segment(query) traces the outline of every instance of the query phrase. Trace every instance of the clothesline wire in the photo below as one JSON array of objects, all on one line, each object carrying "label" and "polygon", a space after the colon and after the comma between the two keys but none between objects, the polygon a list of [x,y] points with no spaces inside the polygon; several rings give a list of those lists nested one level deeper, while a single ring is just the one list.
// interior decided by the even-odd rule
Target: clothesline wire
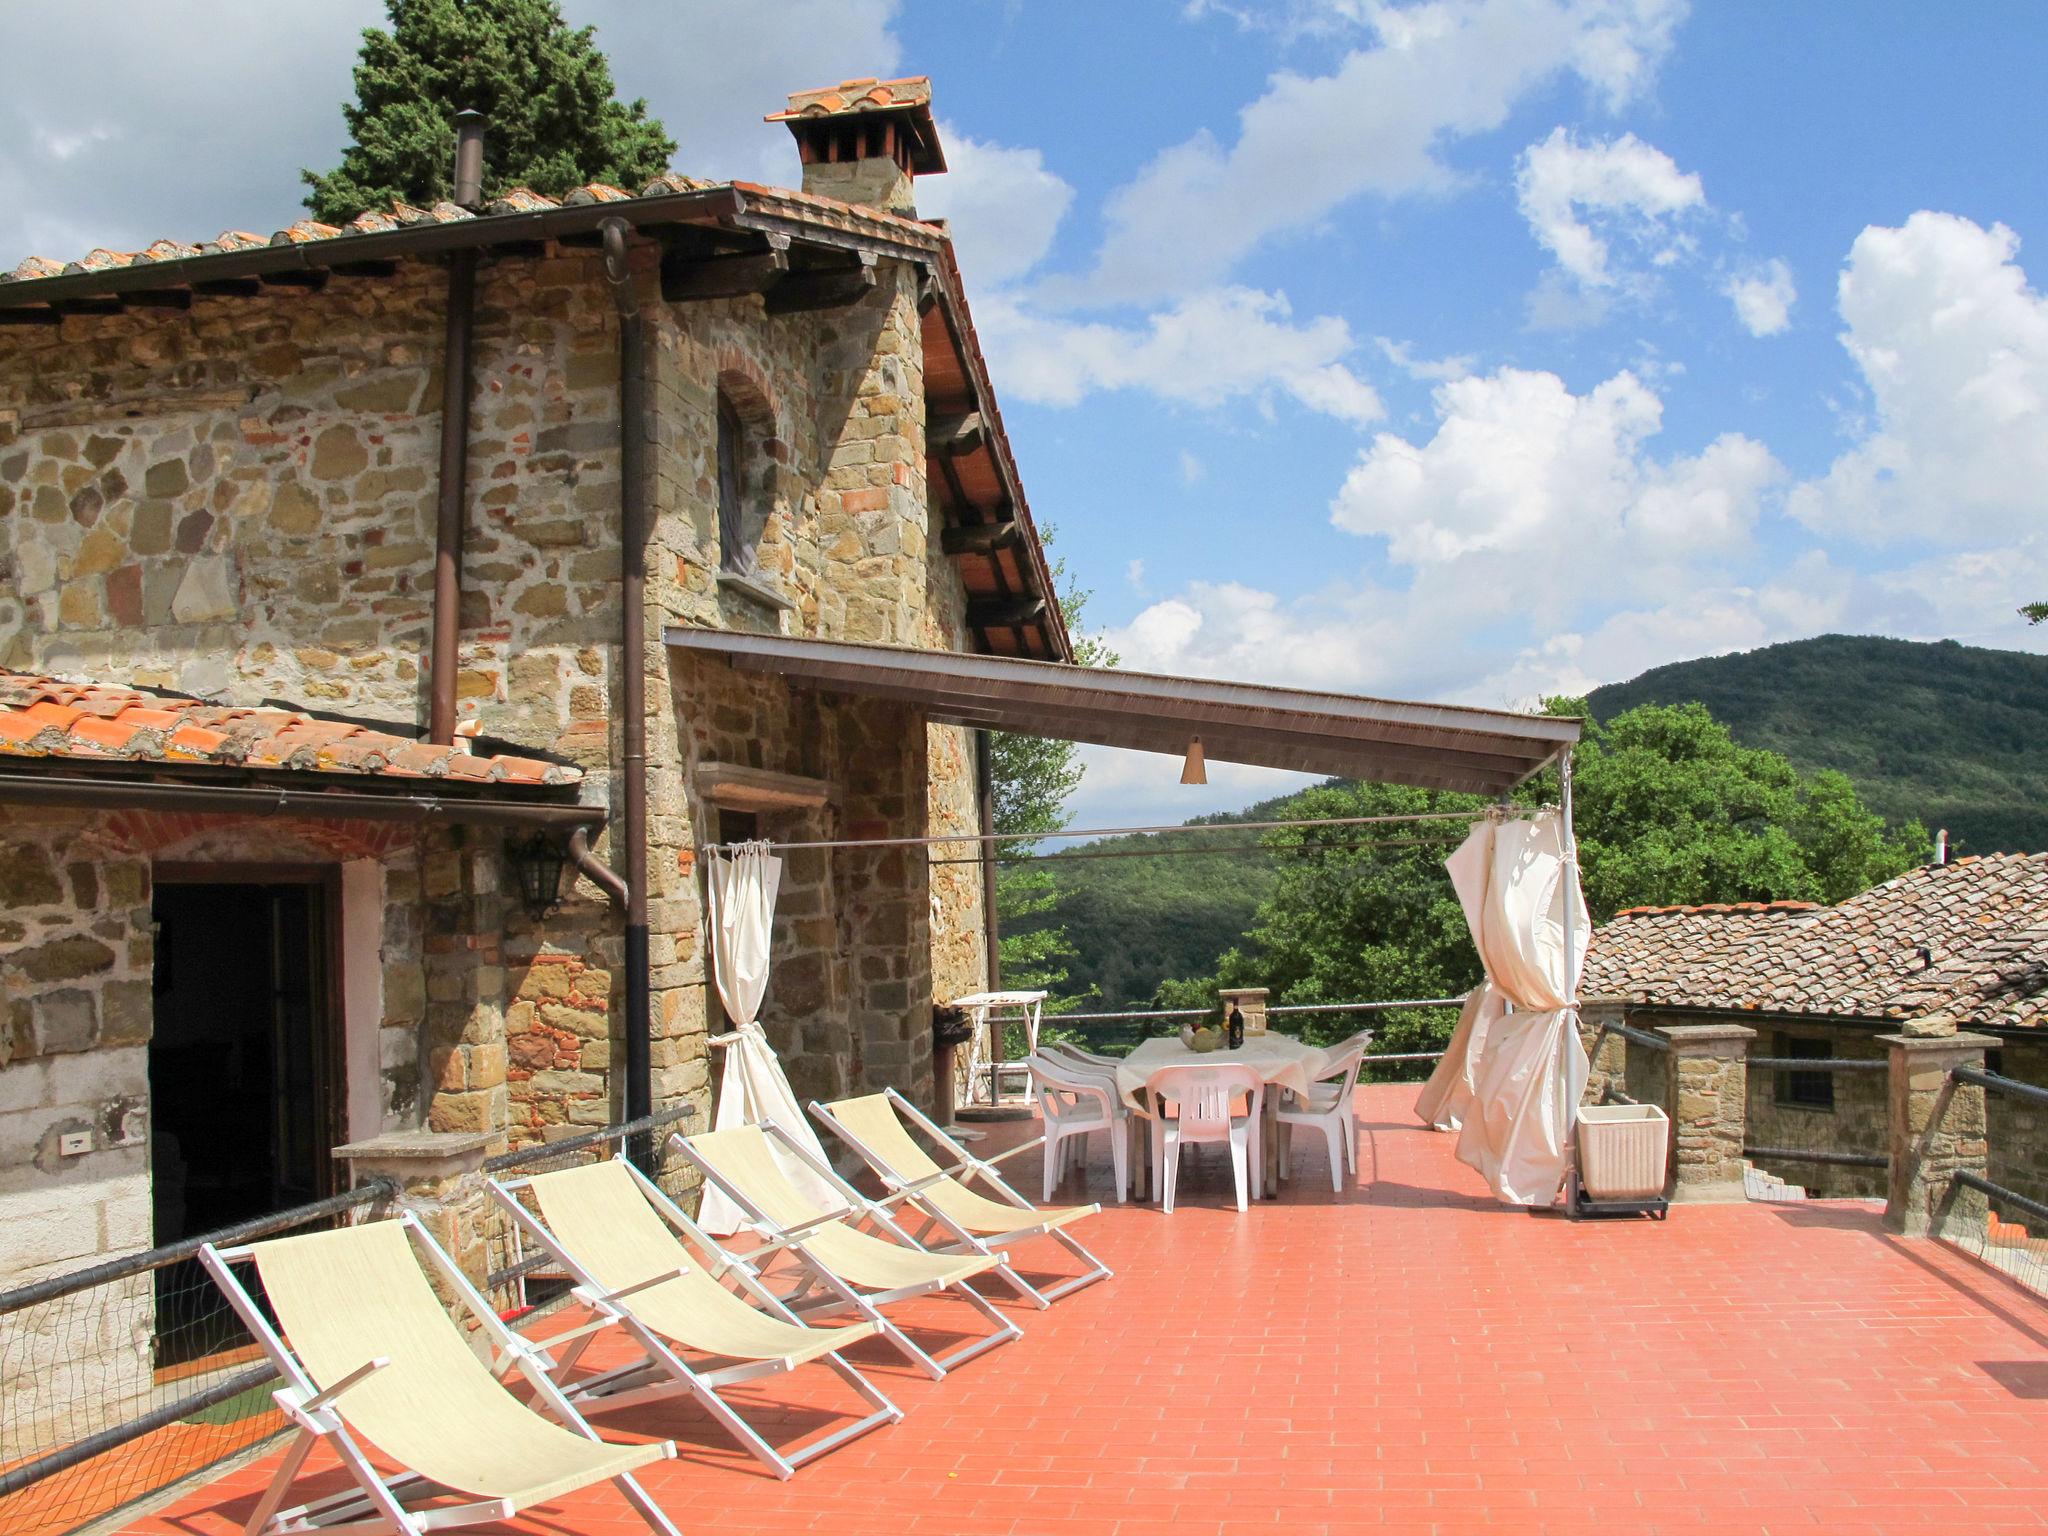
[{"label": "clothesline wire", "polygon": [[973,865],[988,863],[1057,862],[1092,859],[1189,856],[1247,853],[1284,854],[1386,848],[1454,846],[1458,838],[1441,836],[1398,839],[1372,839],[1306,844],[1296,848],[1277,848],[1269,844],[1231,845],[1184,848],[1154,848],[1115,850],[1074,850],[1049,853],[1004,853],[934,858],[930,860],[932,866]]},{"label": "clothesline wire", "polygon": [[[1028,842],[1174,833],[1237,832],[1449,821],[1475,822],[1491,816],[1529,814],[1529,808],[1510,805],[1492,805],[1478,810],[1241,822],[1231,821],[1063,830],[1053,832],[1009,833],[956,833],[878,838],[767,842],[768,851],[780,853],[789,851],[929,846],[934,844]],[[740,847],[743,843],[723,844],[701,844],[700,852],[718,852]]]}]

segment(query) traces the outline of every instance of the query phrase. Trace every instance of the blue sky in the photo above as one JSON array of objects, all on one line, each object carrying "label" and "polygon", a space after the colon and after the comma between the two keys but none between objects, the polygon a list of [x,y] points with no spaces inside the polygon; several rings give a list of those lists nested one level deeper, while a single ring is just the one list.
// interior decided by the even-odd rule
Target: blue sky
[{"label": "blue sky", "polygon": [[[1490,704],[1527,702],[1671,661],[1837,629],[2043,649],[2012,609],[2048,593],[2048,177],[2048,13],[2031,4],[1837,6],[1662,0],[1096,0],[709,0],[691,5],[565,0],[571,20],[596,22],[626,93],[647,95],[693,174],[795,179],[786,138],[758,121],[787,91],[861,74],[930,73],[954,170],[919,184],[920,209],[949,218],[1033,506],[1092,598],[1087,615],[1133,666]],[[293,218],[298,165],[332,161],[356,30],[380,17],[366,1],[171,3],[0,9],[0,254],[62,254]],[[1181,790],[1157,758],[1097,755],[1076,808],[1082,824],[1179,816],[1246,800],[1282,781],[1218,765],[1207,794]]]}]

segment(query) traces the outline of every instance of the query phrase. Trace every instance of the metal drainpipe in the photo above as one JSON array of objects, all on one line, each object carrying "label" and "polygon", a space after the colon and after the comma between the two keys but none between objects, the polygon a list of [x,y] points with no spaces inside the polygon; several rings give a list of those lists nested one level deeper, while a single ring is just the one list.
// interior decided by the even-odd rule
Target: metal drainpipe
[{"label": "metal drainpipe", "polygon": [[[1000,990],[1001,976],[999,948],[1000,924],[998,909],[998,866],[996,860],[1000,845],[984,841],[982,869],[987,990]],[[985,729],[977,731],[976,760],[979,794],[979,830],[985,840],[994,833],[994,796],[991,733]]]},{"label": "metal drainpipe", "polygon": [[[429,668],[429,741],[445,745],[454,742],[461,594],[461,567],[465,509],[469,403],[471,395],[476,251],[459,250],[451,254],[447,300],[435,560]],[[455,203],[471,209],[481,205],[484,119],[481,113],[466,110],[457,115],[458,140],[453,193]]]},{"label": "metal drainpipe", "polygon": [[605,272],[620,320],[620,530],[622,570],[621,668],[624,810],[622,830],[626,845],[625,1021],[626,1119],[637,1119],[652,1113],[651,1008],[647,879],[645,640],[646,451],[645,334],[627,257],[627,225],[623,219],[607,219],[602,226]]}]

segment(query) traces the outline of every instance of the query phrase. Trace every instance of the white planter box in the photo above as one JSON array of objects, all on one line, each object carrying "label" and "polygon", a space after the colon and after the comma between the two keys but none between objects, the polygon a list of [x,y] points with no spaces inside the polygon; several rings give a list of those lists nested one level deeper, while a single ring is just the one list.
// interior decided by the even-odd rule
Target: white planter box
[{"label": "white planter box", "polygon": [[1658,1106],[1614,1104],[1582,1107],[1578,1113],[1578,1161],[1580,1181],[1588,1197],[1595,1200],[1637,1200],[1661,1198],[1664,1193],[1670,1135],[1668,1116]]}]

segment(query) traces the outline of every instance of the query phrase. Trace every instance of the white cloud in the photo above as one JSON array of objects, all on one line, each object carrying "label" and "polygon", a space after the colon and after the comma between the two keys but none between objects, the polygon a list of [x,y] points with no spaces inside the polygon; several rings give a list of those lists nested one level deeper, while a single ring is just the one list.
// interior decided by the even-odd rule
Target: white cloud
[{"label": "white cloud", "polygon": [[1526,149],[1518,162],[1517,191],[1519,208],[1539,243],[1552,254],[1563,273],[1583,288],[1608,290],[1633,274],[1618,273],[1609,265],[1613,242],[1624,241],[1653,266],[1668,266],[1688,252],[1688,236],[1676,226],[1681,215],[1707,207],[1699,176],[1681,171],[1668,155],[1628,133],[1617,139],[1581,142],[1559,126],[1543,141]]},{"label": "white cloud", "polygon": [[1142,595],[1146,592],[1146,566],[1143,558],[1134,558],[1127,563],[1125,574],[1126,582],[1136,592]]},{"label": "white cloud", "polygon": [[1286,395],[1305,408],[1354,424],[1368,424],[1385,414],[1377,392],[1347,365],[1356,345],[1344,320],[1326,315],[1296,324],[1285,295],[1235,287],[1204,291],[1132,325],[1077,321],[1045,313],[1012,294],[994,293],[976,303],[980,329],[1007,397],[1058,406],[1074,405],[1098,390],[1140,389],[1181,404],[1210,409],[1238,399]]},{"label": "white cloud", "polygon": [[1497,129],[1524,95],[1563,72],[1578,76],[1615,108],[1639,94],[1670,46],[1684,0],[1432,0],[1414,5],[1372,5],[1364,10],[1375,36],[1373,45],[1349,50],[1330,73],[1315,77],[1284,71],[1271,77],[1263,94],[1240,112],[1234,141],[1226,144],[1206,128],[1158,155],[1107,204],[1109,230],[1092,277],[1057,290],[1069,301],[1132,301],[1208,286],[1224,278],[1244,255],[1273,235],[1310,226],[1332,209],[1360,194],[1397,195],[1444,190],[1457,179],[1439,156],[1446,142]]},{"label": "white cloud", "polygon": [[1387,539],[1394,560],[1426,569],[1486,555],[1507,590],[1533,596],[1560,572],[1628,567],[1642,574],[1742,549],[1759,514],[1762,497],[1782,472],[1765,446],[1738,434],[1723,435],[1698,454],[1659,459],[1646,446],[1662,427],[1662,400],[1631,372],[1620,372],[1584,396],[1574,395],[1556,374],[1507,368],[1441,385],[1434,393],[1439,426],[1421,445],[1392,433],[1380,433],[1348,476],[1331,509],[1337,527]]},{"label": "white cloud", "polygon": [[1444,381],[1462,378],[1473,372],[1477,362],[1476,354],[1457,354],[1438,359],[1424,359],[1416,357],[1411,343],[1397,341],[1379,336],[1374,343],[1385,359],[1411,378],[1429,381]]},{"label": "white cloud", "polygon": [[574,0],[571,24],[595,24],[622,98],[644,97],[679,145],[674,164],[685,173],[716,179],[750,179],[795,186],[801,173],[792,140],[782,125],[762,123],[762,116],[785,107],[788,94],[861,77],[888,77],[903,72],[903,47],[891,28],[899,9],[898,0],[776,0],[771,17],[759,0],[692,0],[687,7],[634,0]]},{"label": "white cloud", "polygon": [[1868,227],[1856,238],[1839,281],[1843,341],[1868,391],[1872,419],[1823,477],[1795,489],[1791,512],[1814,530],[1874,543],[1909,539],[1950,548],[2030,534],[2048,522],[2048,299],[2030,287],[2018,260],[2019,239],[2002,224],[1987,229],[1953,214],[1920,211],[1899,228]]},{"label": "white cloud", "polygon": [[[96,245],[135,250],[157,238],[209,239],[226,228],[272,231],[304,216],[299,168],[336,164],[347,135],[339,104],[353,95],[350,77],[364,27],[389,25],[379,0],[324,0],[318,4],[280,4],[275,0],[211,0],[203,7],[155,0],[98,0],[89,6],[0,5],[0,270],[32,253],[69,259]],[[784,104],[788,92],[900,69],[902,48],[891,31],[898,0],[779,0],[771,21],[756,0],[697,0],[686,9],[626,0],[575,0],[571,21],[595,26],[623,98],[644,97],[678,142],[677,167],[692,174],[794,183],[799,165],[787,132],[760,119]]]},{"label": "white cloud", "polygon": [[[1087,746],[1079,751],[1084,774],[1081,785],[1068,804],[1076,829],[1176,824],[1192,817],[1239,809],[1256,800],[1281,795],[1322,781],[1312,776],[1226,762],[1211,756],[1206,761],[1207,785],[1189,786],[1178,783],[1182,759],[1175,755]],[[1049,840],[1043,847],[1049,852],[1074,845]]]},{"label": "white cloud", "polygon": [[1202,458],[1188,450],[1182,450],[1178,456],[1178,473],[1183,484],[1192,485],[1198,483],[1206,476],[1207,468]]},{"label": "white cloud", "polygon": [[1762,338],[1780,334],[1789,327],[1791,310],[1797,296],[1792,273],[1783,259],[1773,259],[1761,269],[1730,279],[1722,291],[1732,302],[1739,321],[1752,336]]},{"label": "white cloud", "polygon": [[948,219],[962,271],[971,291],[979,292],[982,286],[1003,284],[1026,275],[1045,255],[1074,196],[1074,188],[1046,167],[1038,149],[1008,147],[977,139],[944,122],[939,127],[949,167],[944,175],[922,179],[916,189],[920,214]]}]

